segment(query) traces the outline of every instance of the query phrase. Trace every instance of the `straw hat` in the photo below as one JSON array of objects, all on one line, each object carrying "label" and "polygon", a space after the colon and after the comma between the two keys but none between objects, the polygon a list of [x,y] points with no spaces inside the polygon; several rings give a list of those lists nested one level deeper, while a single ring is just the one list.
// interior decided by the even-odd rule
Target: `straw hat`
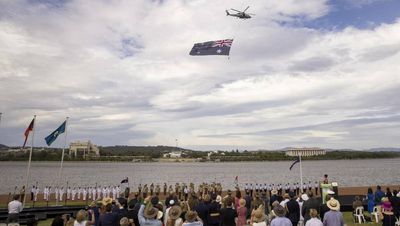
[{"label": "straw hat", "polygon": [[155,215],[156,217],[159,211],[157,211],[159,210],[155,208],[151,206],[151,207],[146,208],[144,212],[144,217],[150,219],[154,219]]},{"label": "straw hat", "polygon": [[334,198],[330,199],[327,203],[327,207],[332,210],[336,211],[340,210],[340,203],[335,199]]},{"label": "straw hat", "polygon": [[275,206],[273,210],[276,216],[281,217],[285,216],[286,212],[285,208],[280,205],[276,205],[278,206]]},{"label": "straw hat", "polygon": [[193,222],[197,219],[197,215],[198,216],[196,211],[187,211],[186,216],[185,214],[185,219],[189,222]]},{"label": "straw hat", "polygon": [[106,206],[107,204],[111,204],[113,200],[111,199],[113,198],[103,198],[101,202],[102,204],[102,205]]},{"label": "straw hat", "polygon": [[277,195],[278,193],[279,192],[275,189],[274,188],[271,192],[272,195]]},{"label": "straw hat", "polygon": [[182,209],[178,206],[174,206],[172,207],[171,207],[168,213],[169,217],[169,218],[174,219],[174,220],[179,218],[182,212]]},{"label": "straw hat", "polygon": [[246,200],[241,198],[239,201],[239,205],[240,207],[244,207],[246,204]]},{"label": "straw hat", "polygon": [[160,220],[163,216],[163,212],[162,211],[158,211],[157,215],[157,219]]},{"label": "straw hat", "polygon": [[221,203],[222,202],[222,198],[219,194],[216,198],[216,202]]},{"label": "straw hat", "polygon": [[261,206],[256,210],[254,212],[253,221],[257,222],[258,223],[264,221],[266,216],[265,215],[264,211],[262,206]]},{"label": "straw hat", "polygon": [[332,195],[336,194],[335,193],[334,191],[330,190],[329,191],[328,189],[327,194]]},{"label": "straw hat", "polygon": [[126,217],[122,217],[124,218],[121,218],[120,222],[120,226],[128,226],[129,224],[129,219]]}]

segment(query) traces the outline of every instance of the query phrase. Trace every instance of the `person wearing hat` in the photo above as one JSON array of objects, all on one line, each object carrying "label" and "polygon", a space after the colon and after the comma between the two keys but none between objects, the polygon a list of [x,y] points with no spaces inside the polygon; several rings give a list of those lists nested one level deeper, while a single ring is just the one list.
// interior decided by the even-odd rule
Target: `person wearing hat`
[{"label": "person wearing hat", "polygon": [[309,199],[303,203],[302,210],[302,214],[304,218],[304,223],[305,223],[311,218],[310,213],[310,209],[314,209],[318,210],[320,205],[319,201],[315,198],[312,191],[308,191],[307,195]]},{"label": "person wearing hat", "polygon": [[[112,203],[108,203],[106,199],[103,199],[102,204],[103,202],[103,206],[105,209],[105,213],[100,216],[99,222],[99,226],[114,226],[118,224],[119,217],[118,216],[118,212],[119,208],[114,210],[114,212],[112,211],[113,207]],[[119,205],[118,203],[117,205]]]},{"label": "person wearing hat", "polygon": [[283,199],[280,203],[281,206],[285,207],[287,202],[290,200],[290,197],[288,193],[286,193],[283,195]]},{"label": "person wearing hat", "polygon": [[235,218],[237,218],[237,213],[233,208],[233,199],[232,197],[228,197],[225,201],[225,208],[222,208],[220,211],[220,220],[221,218],[220,226],[235,226]]},{"label": "person wearing hat", "polygon": [[250,225],[255,226],[266,226],[266,220],[265,222],[266,216],[264,212],[264,205],[260,205],[257,209],[252,211]]},{"label": "person wearing hat", "polygon": [[285,208],[280,205],[276,205],[273,210],[274,213],[276,217],[272,220],[270,226],[292,226],[292,222],[287,218],[285,216],[286,213]]},{"label": "person wearing hat", "polygon": [[323,225],[326,226],[343,226],[344,224],[343,214],[340,211],[340,205],[339,201],[333,198],[326,202],[326,204],[330,210],[324,214]]},{"label": "person wearing hat", "polygon": [[389,198],[383,198],[382,204],[381,206],[382,212],[380,217],[382,221],[382,226],[395,226],[396,218],[394,215],[393,210],[391,203],[388,199]]},{"label": "person wearing hat", "polygon": [[276,201],[280,202],[281,201],[279,196],[278,195],[278,191],[275,189],[274,188],[271,192],[270,204],[272,207],[272,203]]},{"label": "person wearing hat", "polygon": [[[327,203],[323,204],[323,202],[320,206],[319,211],[320,211],[319,213],[321,221],[323,221],[324,217],[324,214],[330,210],[327,205]],[[331,192],[329,190],[328,193],[325,197],[325,200],[329,200],[333,198],[333,196],[334,192],[333,191]],[[333,192],[333,195],[332,193]]]},{"label": "person wearing hat", "polygon": [[289,195],[290,199],[286,204],[286,208],[287,212],[286,217],[292,222],[293,226],[297,226],[298,223],[300,219],[300,210],[299,203],[295,200],[295,196],[294,192],[290,192]]},{"label": "person wearing hat", "polygon": [[152,206],[150,202],[151,197],[149,195],[144,201],[139,210],[138,216],[139,224],[143,226],[143,225],[150,226],[162,226],[162,222],[158,219],[156,218],[158,214],[159,210]]},{"label": "person wearing hat", "polygon": [[164,225],[167,226],[180,226],[183,222],[182,218],[180,218],[180,216],[182,212],[181,208],[178,206],[172,206],[168,213],[168,219],[166,224]]},{"label": "person wearing hat", "polygon": [[186,221],[181,225],[184,226],[203,226],[203,222],[202,222],[201,218],[199,218],[196,211],[190,211],[189,209],[185,215],[185,217]]},{"label": "person wearing hat", "polygon": [[[206,223],[209,226],[219,226],[220,222],[220,212],[221,206],[220,202],[218,202],[217,198],[222,196],[218,196],[214,193],[212,193],[211,196],[211,203],[208,204],[208,211]],[[204,199],[208,199],[209,195],[206,195]]]}]

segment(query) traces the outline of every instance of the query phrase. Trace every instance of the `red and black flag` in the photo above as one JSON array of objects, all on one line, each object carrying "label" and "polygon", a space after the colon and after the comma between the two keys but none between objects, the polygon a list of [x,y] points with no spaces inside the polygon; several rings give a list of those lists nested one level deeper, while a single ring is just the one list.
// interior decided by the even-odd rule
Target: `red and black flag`
[{"label": "red and black flag", "polygon": [[29,125],[25,131],[24,136],[25,134],[25,140],[22,148],[24,148],[26,144],[30,131],[32,131],[34,127],[34,120],[36,119],[32,119],[31,123]]}]

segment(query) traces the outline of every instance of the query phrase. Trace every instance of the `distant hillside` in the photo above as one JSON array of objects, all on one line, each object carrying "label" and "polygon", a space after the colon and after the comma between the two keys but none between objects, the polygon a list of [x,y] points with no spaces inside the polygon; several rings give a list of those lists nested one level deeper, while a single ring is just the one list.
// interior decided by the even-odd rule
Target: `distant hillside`
[{"label": "distant hillside", "polygon": [[5,145],[1,144],[0,145],[0,149],[8,149],[9,147]]},{"label": "distant hillside", "polygon": [[376,152],[381,151],[396,152],[400,152],[400,148],[370,148],[372,149],[368,149],[364,151]]}]

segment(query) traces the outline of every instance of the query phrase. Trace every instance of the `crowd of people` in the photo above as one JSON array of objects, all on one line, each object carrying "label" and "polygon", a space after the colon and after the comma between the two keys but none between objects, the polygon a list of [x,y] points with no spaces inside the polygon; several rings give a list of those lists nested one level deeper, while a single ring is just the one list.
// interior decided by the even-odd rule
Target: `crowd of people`
[{"label": "crowd of people", "polygon": [[[139,187],[130,198],[130,193],[121,192],[115,195],[102,194],[96,197],[86,209],[78,212],[74,219],[68,215],[56,217],[53,221],[52,226],[165,226],[242,226],[246,225],[259,226],[340,226],[344,225],[343,215],[340,211],[340,202],[334,198],[334,192],[330,190],[326,198],[327,202],[323,205],[313,189],[304,189],[298,190],[294,187],[286,189],[278,186],[269,188],[245,185],[243,192],[237,187],[234,191],[229,190],[223,193],[221,184],[215,183],[202,183],[195,192],[193,184],[176,184],[174,189],[170,186],[165,190],[151,189],[151,184],[147,189]],[[384,192],[378,187],[372,198],[369,192],[366,198],[369,207],[371,198],[376,206],[381,206],[381,217],[385,226],[392,226],[399,214],[399,202],[400,193],[388,190]],[[15,195],[14,200],[9,203],[9,222],[16,221],[22,208],[18,195]],[[161,193],[165,193],[162,200]],[[353,208],[358,206],[354,202]]]}]

